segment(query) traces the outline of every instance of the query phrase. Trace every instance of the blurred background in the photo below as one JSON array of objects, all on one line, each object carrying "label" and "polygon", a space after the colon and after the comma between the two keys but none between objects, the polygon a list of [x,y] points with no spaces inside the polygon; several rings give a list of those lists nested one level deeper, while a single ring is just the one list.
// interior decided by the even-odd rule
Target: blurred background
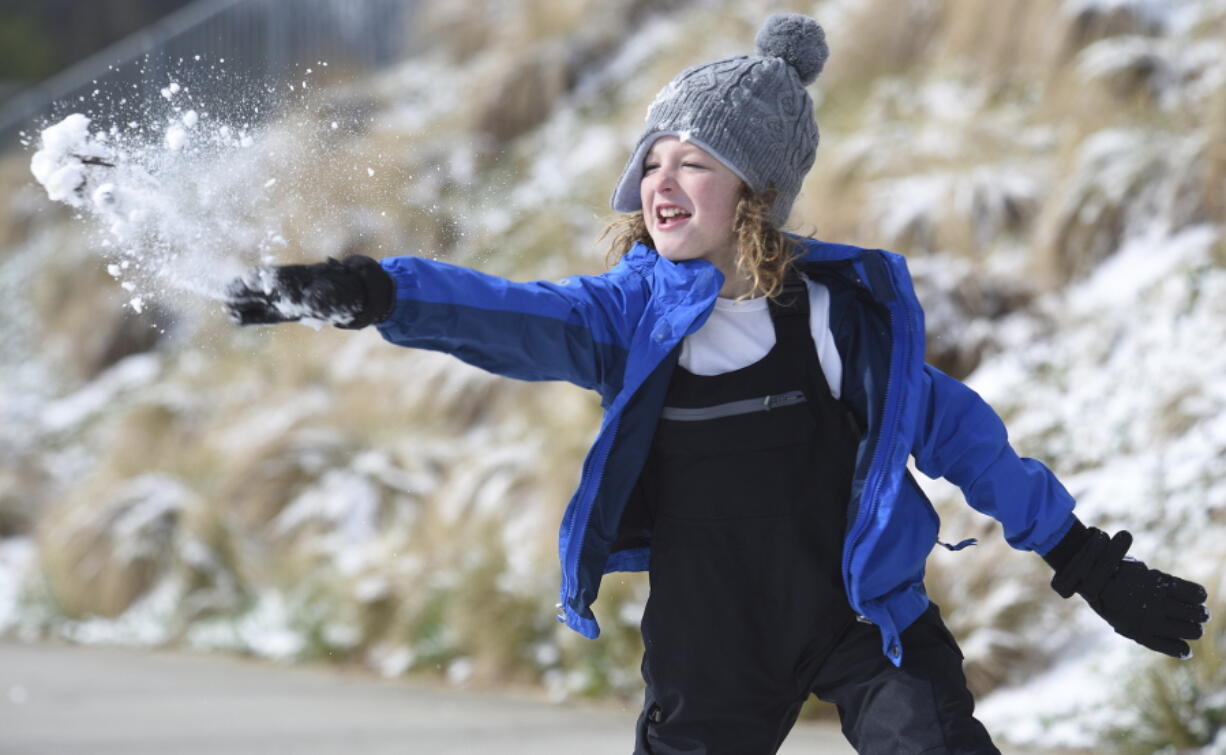
[{"label": "blurred background", "polygon": [[[677,0],[271,1],[251,0],[28,2],[0,9],[0,635],[23,639],[184,648],[361,667],[390,678],[413,674],[467,687],[532,686],[559,700],[640,698],[638,622],[648,589],[643,575],[610,574],[595,608],[605,634],[587,642],[555,622],[557,525],[600,417],[597,398],[569,385],[513,383],[440,354],[395,348],[371,330],[235,329],[212,300],[178,294],[155,297],[138,313],[106,268],[114,253],[92,221],[50,201],[28,172],[40,128],[77,109],[105,124],[158,99],[168,80],[192,78],[195,98],[219,114],[242,109],[258,148],[193,168],[192,182],[249,207],[216,265],[223,268],[268,259],[284,263],[353,253],[425,255],[525,281],[604,271],[608,198],[655,94],[682,67],[752,50],[753,35],[768,12],[813,14],[826,28],[831,60],[813,88],[822,144],[789,226],[800,234],[906,254],[927,313],[928,360],[976,389],[1005,417],[1015,448],[1050,465],[1076,498],[1083,522],[1135,533],[1134,556],[1208,586],[1214,617],[1226,616],[1226,239],[1226,0]],[[932,554],[927,585],[961,643],[982,718],[1000,739],[1021,745],[1129,752],[1226,752],[1226,632],[1216,617],[1191,661],[1170,663],[1115,636],[1083,604],[1059,600],[1038,557],[1010,551],[994,522],[970,510],[952,487],[928,482],[948,542],[978,536],[979,547]]]}]

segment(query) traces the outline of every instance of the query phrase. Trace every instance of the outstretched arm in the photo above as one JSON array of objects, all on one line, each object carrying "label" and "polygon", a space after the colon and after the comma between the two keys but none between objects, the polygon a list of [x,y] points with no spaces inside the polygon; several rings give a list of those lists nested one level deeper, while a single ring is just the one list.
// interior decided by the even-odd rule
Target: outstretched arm
[{"label": "outstretched arm", "polygon": [[1200,638],[1208,614],[1203,605],[1207,596],[1202,586],[1147,567],[1143,562],[1124,557],[1132,542],[1132,535],[1124,530],[1111,537],[1097,529],[1083,525],[1072,512],[1073,499],[1049,469],[1036,460],[1018,457],[1008,443],[1003,421],[971,388],[929,366],[925,367],[925,398],[918,421],[917,441],[913,450],[918,468],[930,477],[944,477],[961,488],[971,506],[1000,520],[1010,545],[1040,553],[1056,572],[1051,585],[1063,598],[1079,593],[1118,633],[1156,651],[1177,657],[1191,656],[1186,640]]},{"label": "outstretched arm", "polygon": [[574,276],[559,282],[515,282],[466,268],[413,257],[395,257],[381,262],[395,282],[396,303],[388,319],[377,327],[386,339],[399,345],[443,351],[496,374],[526,380],[565,380],[612,396],[625,362],[631,328],[642,305],[641,290],[615,285],[611,276]]},{"label": "outstretched arm", "polygon": [[612,395],[620,375],[637,310],[642,306],[642,290],[615,285],[608,276],[575,276],[560,283],[542,282],[518,283],[466,268],[410,256],[389,258],[379,261],[357,255],[338,262],[256,268],[230,284],[226,305],[232,319],[241,324],[266,324],[310,318],[348,329],[375,324],[386,339],[400,345],[443,351],[496,374],[527,380],[565,380]]},{"label": "outstretched arm", "polygon": [[996,413],[978,394],[961,382],[926,364],[923,379],[923,396],[917,419],[916,439],[912,450],[918,470],[933,478],[942,477],[960,487],[971,506],[1001,522],[1006,539],[1013,548],[1047,553],[1073,526],[1073,498],[1050,470],[1038,460],[1020,457],[1009,444],[1005,426]]}]

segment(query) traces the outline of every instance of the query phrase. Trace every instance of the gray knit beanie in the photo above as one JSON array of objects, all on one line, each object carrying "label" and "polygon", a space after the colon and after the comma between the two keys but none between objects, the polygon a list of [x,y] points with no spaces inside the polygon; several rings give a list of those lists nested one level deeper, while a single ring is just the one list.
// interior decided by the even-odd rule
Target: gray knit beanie
[{"label": "gray knit beanie", "polygon": [[662,89],[648,109],[645,131],[625,168],[612,198],[612,209],[621,212],[641,211],[640,186],[646,154],[658,137],[674,135],[697,144],[733,171],[756,193],[772,187],[777,191],[771,210],[771,222],[780,228],[786,221],[803,179],[814,162],[819,136],[811,100],[804,87],[817,79],[829,55],[823,30],[814,19],[798,14],[770,15],[756,36],[757,55],[727,58],[685,69]]}]

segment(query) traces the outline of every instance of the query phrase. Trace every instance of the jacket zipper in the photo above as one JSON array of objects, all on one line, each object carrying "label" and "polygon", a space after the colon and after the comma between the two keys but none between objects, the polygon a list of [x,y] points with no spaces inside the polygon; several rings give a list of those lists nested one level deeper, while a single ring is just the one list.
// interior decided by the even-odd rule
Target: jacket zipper
[{"label": "jacket zipper", "polygon": [[[863,523],[870,521],[877,502],[878,492],[881,482],[880,461],[883,453],[891,452],[896,435],[891,428],[888,434],[884,422],[879,430],[879,440],[869,467],[869,475],[861,495],[861,505],[857,513],[856,521],[851,524],[855,530],[850,533],[850,546],[844,548],[843,561],[844,580],[850,596],[850,556],[864,533]],[[890,347],[890,360],[882,405],[883,420],[893,392],[897,374],[892,364],[897,335],[893,335]],[[895,316],[888,306],[883,304],[892,335],[894,330]],[[880,443],[883,439],[888,439],[888,444]],[[891,449],[883,449],[883,445],[889,445]],[[871,295],[873,292],[865,287]],[[868,509],[864,508],[867,501]]]},{"label": "jacket zipper", "polygon": [[[882,424],[879,439],[889,439],[889,449],[884,452],[879,441],[873,453],[873,460],[868,467],[872,478],[866,480],[861,498],[861,510],[857,511],[856,523],[869,521],[877,504],[878,492],[881,486],[880,455],[886,452],[893,456],[893,447],[898,438],[894,430],[897,423],[896,408],[889,429],[884,422],[885,415],[890,413],[895,381],[894,354],[897,343],[897,336],[890,343],[890,361],[889,372],[885,379],[885,395],[881,404]],[[843,549],[843,579],[849,587],[851,582],[851,552],[863,537],[865,527],[861,526],[851,537],[851,547]],[[902,336],[907,344],[911,342],[911,334],[915,327],[912,316],[903,313],[902,318]],[[890,657],[896,664],[902,655],[896,633],[889,647]],[[897,299],[893,281],[889,278],[889,270],[868,272],[885,273],[884,281],[890,288],[891,299]],[[890,325],[889,331],[893,334],[896,318],[894,312],[886,304],[885,313]],[[863,502],[868,497],[869,509],[864,511]]]},{"label": "jacket zipper", "polygon": [[760,412],[767,412],[780,407],[795,405],[807,401],[804,393],[799,390],[736,401],[698,408],[664,407],[661,411],[661,418],[666,420],[683,421],[700,421]]},{"label": "jacket zipper", "polygon": [[[850,555],[863,535],[864,528],[861,523],[869,521],[876,505],[877,493],[880,486],[881,473],[879,467],[879,462],[883,453],[882,445],[879,441],[870,464],[869,477],[861,494],[861,503],[853,527],[860,526],[851,533],[850,547],[845,548],[843,562],[844,580],[850,587]],[[886,382],[883,405],[888,407],[893,385],[893,370],[891,370]],[[885,436],[884,426],[879,433],[879,440]],[[891,328],[894,318],[890,316]],[[865,508],[866,502],[869,508]]]},{"label": "jacket zipper", "polygon": [[[589,501],[581,512],[576,512],[567,536],[567,542],[572,544],[572,550],[567,560],[563,575],[563,603],[559,610],[559,620],[564,621],[567,604],[574,596],[572,574],[576,571],[580,552],[582,548],[582,542],[576,543],[574,537],[576,531],[586,532],[593,502]],[[620,422],[621,415],[620,411],[609,428],[609,441],[596,461],[600,472],[594,489],[598,491],[603,478],[608,455],[617,433]],[[585,490],[589,487],[581,481],[581,490]]]}]

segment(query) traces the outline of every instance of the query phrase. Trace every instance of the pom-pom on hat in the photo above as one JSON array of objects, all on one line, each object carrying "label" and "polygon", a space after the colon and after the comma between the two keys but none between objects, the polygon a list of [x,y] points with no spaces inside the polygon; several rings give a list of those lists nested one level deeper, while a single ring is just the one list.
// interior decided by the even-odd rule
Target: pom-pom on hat
[{"label": "pom-pom on hat", "polygon": [[812,102],[804,87],[816,80],[829,56],[824,31],[814,19],[798,14],[770,15],[756,35],[756,55],[727,58],[685,69],[663,88],[647,110],[645,131],[625,168],[612,197],[612,209],[621,212],[641,211],[640,186],[646,154],[659,137],[673,135],[697,144],[737,174],[756,193],[773,187],[776,193],[771,210],[771,222],[780,228],[786,221],[803,179],[814,162],[819,136]]}]

